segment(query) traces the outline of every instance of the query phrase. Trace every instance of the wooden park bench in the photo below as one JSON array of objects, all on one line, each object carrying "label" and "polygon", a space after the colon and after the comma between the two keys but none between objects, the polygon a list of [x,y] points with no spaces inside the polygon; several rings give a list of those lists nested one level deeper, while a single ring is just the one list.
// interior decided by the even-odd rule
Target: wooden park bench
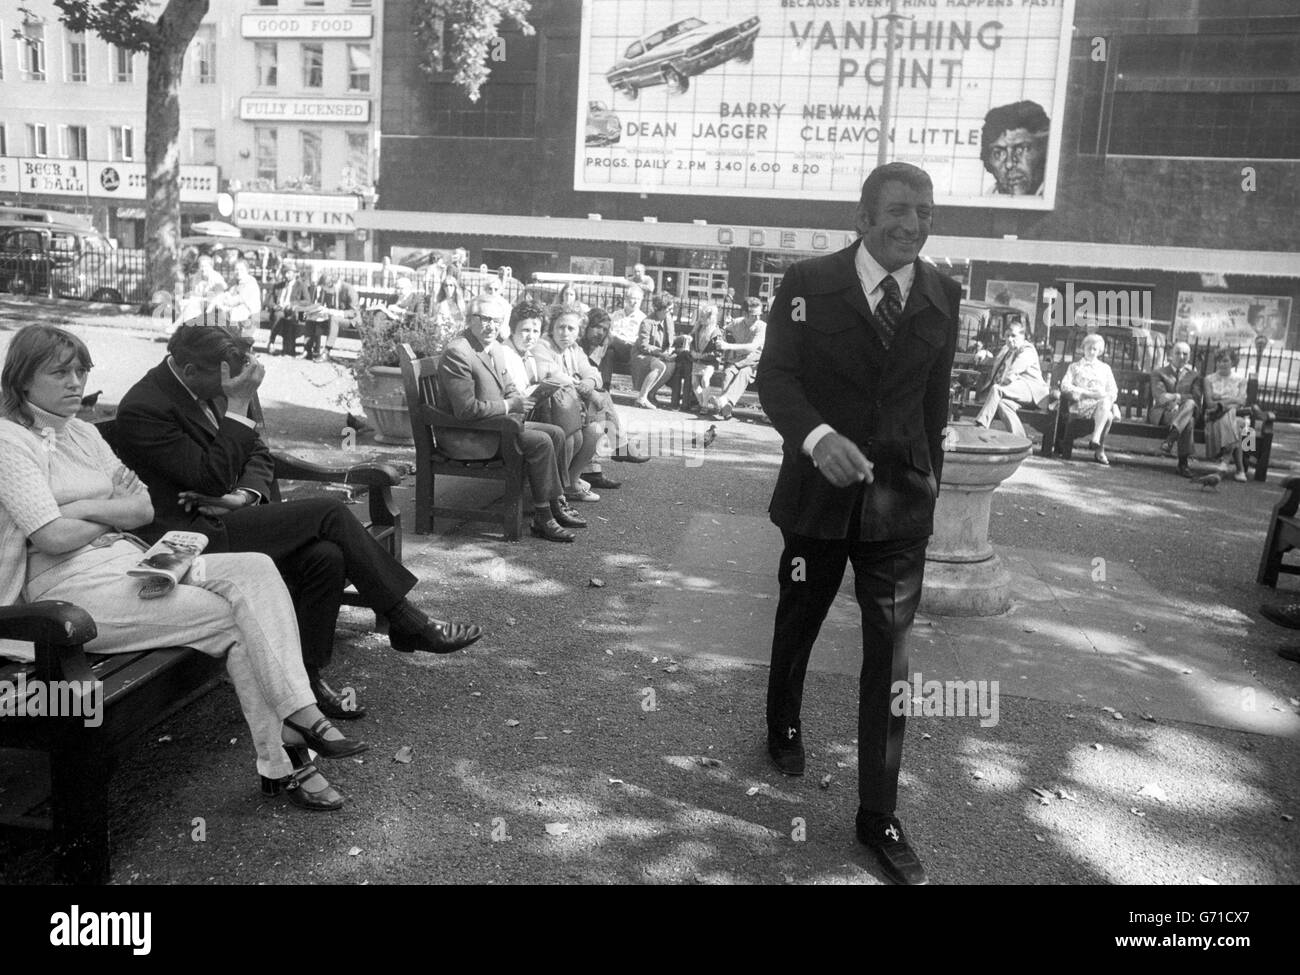
[{"label": "wooden park bench", "polygon": [[1296,515],[1300,504],[1300,475],[1291,475],[1282,481],[1283,493],[1271,514],[1257,577],[1257,583],[1275,588],[1280,574],[1300,574],[1300,565],[1283,563],[1283,556],[1289,551],[1300,547],[1300,518]]},{"label": "wooden park bench", "polygon": [[[1069,362],[1057,362],[1052,369],[1049,399],[1044,408],[1037,409],[1002,401],[1023,426],[1031,428],[1042,435],[1040,454],[1046,458],[1055,455],[1071,460],[1075,440],[1089,433],[1093,425],[1091,420],[1069,414],[1070,396],[1060,391],[1060,383],[1069,366]],[[1122,416],[1112,423],[1108,436],[1121,436],[1163,440],[1168,432],[1168,427],[1148,423],[1146,419],[1151,400],[1149,371],[1135,369],[1113,368],[1118,390],[1117,406]],[[1239,416],[1251,416],[1255,424],[1255,449],[1244,455],[1247,468],[1254,465],[1256,481],[1266,481],[1274,432],[1275,414],[1258,408],[1258,381],[1252,376],[1247,383],[1247,406],[1238,409]],[[962,402],[956,404],[955,413],[969,417],[978,411],[978,405]],[[1205,444],[1204,420],[1198,412],[1194,436],[1195,442]]]},{"label": "wooden park bench", "polygon": [[[521,450],[522,418],[516,414],[505,414],[474,421],[462,420],[437,407],[435,390],[438,358],[418,358],[410,344],[400,345],[402,375],[416,453],[416,506],[414,530],[420,534],[432,532],[438,515],[470,521],[501,523],[506,541],[517,541],[522,535],[525,467]],[[500,483],[502,495],[500,501],[482,508],[437,504],[437,478],[466,478]],[[450,457],[437,445],[438,430],[491,431],[500,435],[501,447],[497,457],[484,460],[463,460]]]},{"label": "wooden park bench", "polygon": [[[53,841],[61,878],[73,883],[105,883],[110,871],[109,785],[115,762],[145,732],[214,687],[224,676],[224,661],[188,648],[169,647],[131,653],[98,655],[83,649],[96,635],[95,622],[85,611],[68,602],[46,601],[0,608],[0,637],[34,644],[35,660],[31,663],[0,661],[0,688],[26,685],[28,699],[61,685],[65,702],[76,696],[82,714],[91,703],[72,688],[88,689],[96,680],[102,684],[101,723],[92,728],[80,717],[31,715],[32,708],[9,707],[0,712],[0,763],[21,765],[18,784],[0,793],[0,827],[41,831]],[[274,456],[277,479],[365,485],[369,496],[370,532],[401,561],[401,515],[390,494],[402,475],[385,463],[330,468],[278,453]],[[111,420],[96,424],[112,445],[113,424]],[[346,604],[362,604],[351,586],[344,594]],[[273,486],[273,501],[279,501],[279,480]]]}]

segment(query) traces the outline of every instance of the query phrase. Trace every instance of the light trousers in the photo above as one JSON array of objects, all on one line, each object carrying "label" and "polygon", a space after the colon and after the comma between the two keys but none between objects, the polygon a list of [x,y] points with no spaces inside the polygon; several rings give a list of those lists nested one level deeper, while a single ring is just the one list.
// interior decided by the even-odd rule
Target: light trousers
[{"label": "light trousers", "polygon": [[291,773],[292,766],[282,746],[283,718],[315,702],[302,661],[294,604],[272,559],[259,553],[204,555],[200,573],[192,569],[187,581],[159,599],[143,600],[137,595],[143,580],[125,575],[141,559],[140,549],[123,539],[101,549],[89,547],[58,563],[38,554],[30,557],[27,600],[62,599],[84,608],[94,620],[99,634],[84,649],[96,653],[119,653],[186,645],[211,656],[225,656],[226,667],[253,737],[259,774],[277,779]]}]

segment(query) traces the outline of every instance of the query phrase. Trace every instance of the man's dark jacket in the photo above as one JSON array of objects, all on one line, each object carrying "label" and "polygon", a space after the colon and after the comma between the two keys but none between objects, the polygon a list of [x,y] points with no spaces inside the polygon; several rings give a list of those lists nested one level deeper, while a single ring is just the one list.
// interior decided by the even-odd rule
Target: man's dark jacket
[{"label": "man's dark jacket", "polygon": [[132,387],[120,403],[114,430],[115,447],[122,461],[148,486],[155,514],[154,523],[136,532],[150,543],[169,530],[198,531],[209,536],[208,553],[229,551],[225,525],[221,519],[183,510],[178,499],[179,492],[188,490],[218,497],[244,487],[257,492],[265,502],[269,498],[274,466],[270,451],[253,429],[226,416],[224,396],[209,402],[220,423],[214,427],[201,406],[173,374],[164,359]]},{"label": "man's dark jacket", "polygon": [[[915,276],[897,333],[886,350],[853,262],[860,241],[840,252],[796,263],[785,274],[771,309],[760,367],[762,405],[784,440],[783,460],[770,506],[771,520],[785,531],[820,539],[846,539],[856,498],[862,497],[860,541],[921,539],[932,534],[934,505],[942,472],[942,432],[948,420],[951,368],[957,342],[960,286],[919,259],[915,263]],[[806,436],[822,422],[854,442],[874,465],[874,484],[835,488],[801,449]]]}]

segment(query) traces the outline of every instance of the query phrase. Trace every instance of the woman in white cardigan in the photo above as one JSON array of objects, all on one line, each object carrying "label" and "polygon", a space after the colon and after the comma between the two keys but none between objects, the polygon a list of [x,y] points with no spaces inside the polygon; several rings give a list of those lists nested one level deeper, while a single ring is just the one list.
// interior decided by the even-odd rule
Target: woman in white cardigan
[{"label": "woman in white cardigan", "polygon": [[[0,373],[0,489],[0,605],[58,599],[76,603],[94,618],[98,633],[85,649],[97,653],[116,653],[179,645],[224,658],[252,735],[265,794],[287,791],[293,804],[312,810],[339,810],[344,801],[311,763],[308,747],[329,758],[358,754],[368,746],[342,736],[319,711],[302,664],[296,620],[290,596],[272,560],[261,554],[204,555],[201,567],[167,595],[146,601],[138,596],[141,580],[125,573],[140,560],[142,548],[124,533],[153,521],[153,509],[147,488],[120,462],[94,426],[75,418],[92,361],[84,344],[72,333],[47,325],[30,325],[14,335]],[[0,652],[30,661],[32,651],[6,645]]]}]

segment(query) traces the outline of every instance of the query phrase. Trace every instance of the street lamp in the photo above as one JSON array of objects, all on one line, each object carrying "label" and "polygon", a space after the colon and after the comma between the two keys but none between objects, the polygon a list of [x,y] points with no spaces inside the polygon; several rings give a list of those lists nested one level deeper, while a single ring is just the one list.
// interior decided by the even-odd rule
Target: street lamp
[{"label": "street lamp", "polygon": [[890,0],[890,13],[872,17],[876,20],[887,20],[886,46],[886,70],[879,122],[879,133],[877,166],[884,165],[888,160],[888,137],[893,117],[892,105],[893,99],[893,64],[895,33],[898,21],[914,19],[914,17],[897,14],[897,0]]}]

